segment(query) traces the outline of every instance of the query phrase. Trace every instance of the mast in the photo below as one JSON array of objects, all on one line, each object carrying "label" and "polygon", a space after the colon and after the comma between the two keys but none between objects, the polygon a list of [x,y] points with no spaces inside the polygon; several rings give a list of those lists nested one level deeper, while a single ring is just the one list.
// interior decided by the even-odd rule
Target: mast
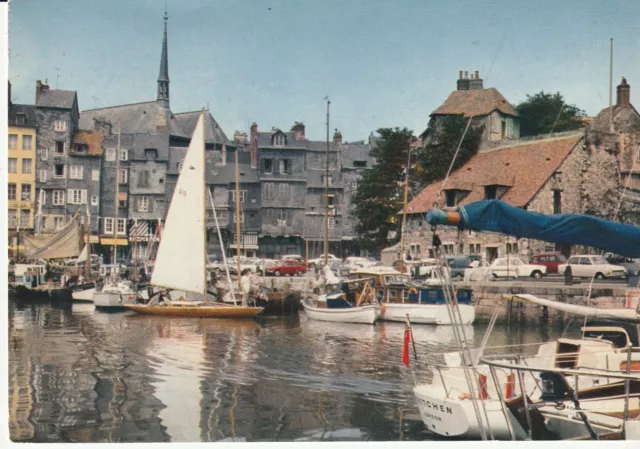
[{"label": "mast", "polygon": [[112,280],[115,284],[116,276],[117,252],[117,232],[118,220],[119,198],[119,181],[120,159],[121,131],[121,123],[119,120],[118,125],[118,133],[116,157],[116,165],[115,188],[114,216],[113,231],[113,247],[112,251],[113,255],[112,260]]},{"label": "mast", "polygon": [[327,135],[326,140],[326,156],[325,179],[325,187],[324,198],[325,206],[324,229],[324,262],[325,268],[328,264],[328,238],[329,232],[328,228],[329,218],[329,204],[328,197],[329,175],[329,135],[330,113],[330,101],[327,97],[327,126],[326,131]]},{"label": "mast", "polygon": [[238,286],[241,291],[242,286],[241,283],[241,275],[240,270],[241,266],[240,257],[241,246],[240,241],[240,212],[239,181],[238,154],[238,150],[236,147],[235,153],[235,204],[236,228],[237,244],[237,276]]},{"label": "mast", "polygon": [[401,230],[401,243],[400,260],[404,260],[405,248],[405,240],[406,218],[406,210],[408,197],[409,174],[411,151],[411,145],[409,145],[408,152],[407,163],[405,171],[404,193],[403,206],[403,212]]},{"label": "mast", "polygon": [[88,280],[91,276],[91,218],[88,201],[86,206],[87,218],[87,241],[86,245],[87,249],[87,260],[85,264],[85,276]]},{"label": "mast", "polygon": [[609,113],[610,111],[609,124],[610,132],[613,132],[613,111],[612,102],[613,80],[613,37],[610,40],[610,72],[609,95]]},{"label": "mast", "polygon": [[206,158],[205,121],[206,117],[204,107],[201,112],[202,122],[202,144],[203,148],[202,157],[203,177],[204,175],[203,192],[203,228],[204,240],[203,249],[204,267],[203,274],[204,278],[203,287],[203,300],[206,302],[208,298],[207,291],[208,293],[207,282],[207,236],[206,213],[207,187],[206,178]]}]

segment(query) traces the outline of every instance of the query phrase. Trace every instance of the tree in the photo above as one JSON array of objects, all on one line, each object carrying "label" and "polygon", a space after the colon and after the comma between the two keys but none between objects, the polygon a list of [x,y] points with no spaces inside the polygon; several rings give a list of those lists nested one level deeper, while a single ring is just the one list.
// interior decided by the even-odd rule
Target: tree
[{"label": "tree", "polygon": [[410,142],[413,137],[413,132],[405,128],[381,128],[376,131],[381,137],[371,151],[371,155],[376,159],[376,165],[364,172],[353,198],[354,209],[353,213],[357,220],[356,231],[360,236],[360,246],[371,251],[378,252],[389,245],[388,236],[390,231],[399,231],[400,225],[397,215],[402,208],[403,194],[404,170],[406,165]]},{"label": "tree", "polygon": [[521,137],[580,129],[583,125],[583,119],[586,115],[584,111],[573,105],[566,104],[562,96],[559,92],[554,94],[546,93],[543,91],[532,96],[528,95],[526,100],[519,104],[516,108],[520,116],[520,133]]},{"label": "tree", "polygon": [[459,144],[460,149],[453,165],[452,172],[459,168],[478,152],[485,126],[476,121],[472,120],[461,144],[461,140],[468,122],[462,115],[441,116],[430,123],[425,146],[418,151],[415,159],[417,163],[416,170],[412,175],[414,179],[424,186],[445,178]]}]

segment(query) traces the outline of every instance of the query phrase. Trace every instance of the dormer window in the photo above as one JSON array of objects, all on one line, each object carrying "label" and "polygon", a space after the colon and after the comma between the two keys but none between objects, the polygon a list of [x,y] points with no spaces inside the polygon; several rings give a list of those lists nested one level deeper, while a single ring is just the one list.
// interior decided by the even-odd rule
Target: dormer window
[{"label": "dormer window", "polygon": [[273,138],[273,145],[276,146],[284,146],[285,144],[285,136],[282,134],[275,134]]},{"label": "dormer window", "polygon": [[446,200],[446,206],[449,207],[456,207],[457,205],[457,198],[456,191],[454,190],[448,190],[445,192]]},{"label": "dormer window", "polygon": [[496,185],[488,185],[484,187],[485,193],[485,200],[493,200],[497,199],[497,194],[498,186]]},{"label": "dormer window", "polygon": [[15,121],[16,125],[24,125],[26,122],[26,115],[23,113],[17,113],[16,116]]},{"label": "dormer window", "polygon": [[76,153],[87,153],[88,151],[88,145],[86,144],[81,143],[77,143],[74,148]]},{"label": "dormer window", "polygon": [[145,149],[145,156],[146,160],[154,160],[157,158],[158,154],[157,150],[152,148],[147,148],[149,149]]},{"label": "dormer window", "polygon": [[367,162],[365,161],[354,161],[353,166],[356,168],[366,168],[367,164]]}]

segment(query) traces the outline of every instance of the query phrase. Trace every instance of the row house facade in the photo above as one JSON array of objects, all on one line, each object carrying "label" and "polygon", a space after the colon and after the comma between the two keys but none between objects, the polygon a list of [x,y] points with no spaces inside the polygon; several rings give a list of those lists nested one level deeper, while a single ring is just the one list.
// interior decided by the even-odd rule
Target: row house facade
[{"label": "row house facade", "polygon": [[8,98],[8,164],[7,168],[8,194],[8,211],[9,249],[12,253],[18,249],[18,231],[23,230],[32,230],[34,226],[34,217],[36,186],[35,184],[37,128],[35,109],[35,105],[27,105],[15,104],[11,102],[11,86],[9,82]]}]

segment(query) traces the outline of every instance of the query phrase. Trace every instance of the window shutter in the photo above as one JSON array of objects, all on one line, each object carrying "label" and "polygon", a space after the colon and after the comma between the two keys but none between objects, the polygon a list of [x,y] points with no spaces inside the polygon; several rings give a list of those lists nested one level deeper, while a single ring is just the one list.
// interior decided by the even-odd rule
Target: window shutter
[{"label": "window shutter", "polygon": [[70,188],[67,192],[67,203],[70,204],[74,204],[73,201],[73,190],[71,189]]},{"label": "window shutter", "polygon": [[153,212],[154,208],[154,206],[155,200],[153,198],[149,197],[148,202],[148,212]]},{"label": "window shutter", "polygon": [[81,194],[82,204],[87,204],[87,191],[88,190],[84,189],[82,191],[81,189]]}]

